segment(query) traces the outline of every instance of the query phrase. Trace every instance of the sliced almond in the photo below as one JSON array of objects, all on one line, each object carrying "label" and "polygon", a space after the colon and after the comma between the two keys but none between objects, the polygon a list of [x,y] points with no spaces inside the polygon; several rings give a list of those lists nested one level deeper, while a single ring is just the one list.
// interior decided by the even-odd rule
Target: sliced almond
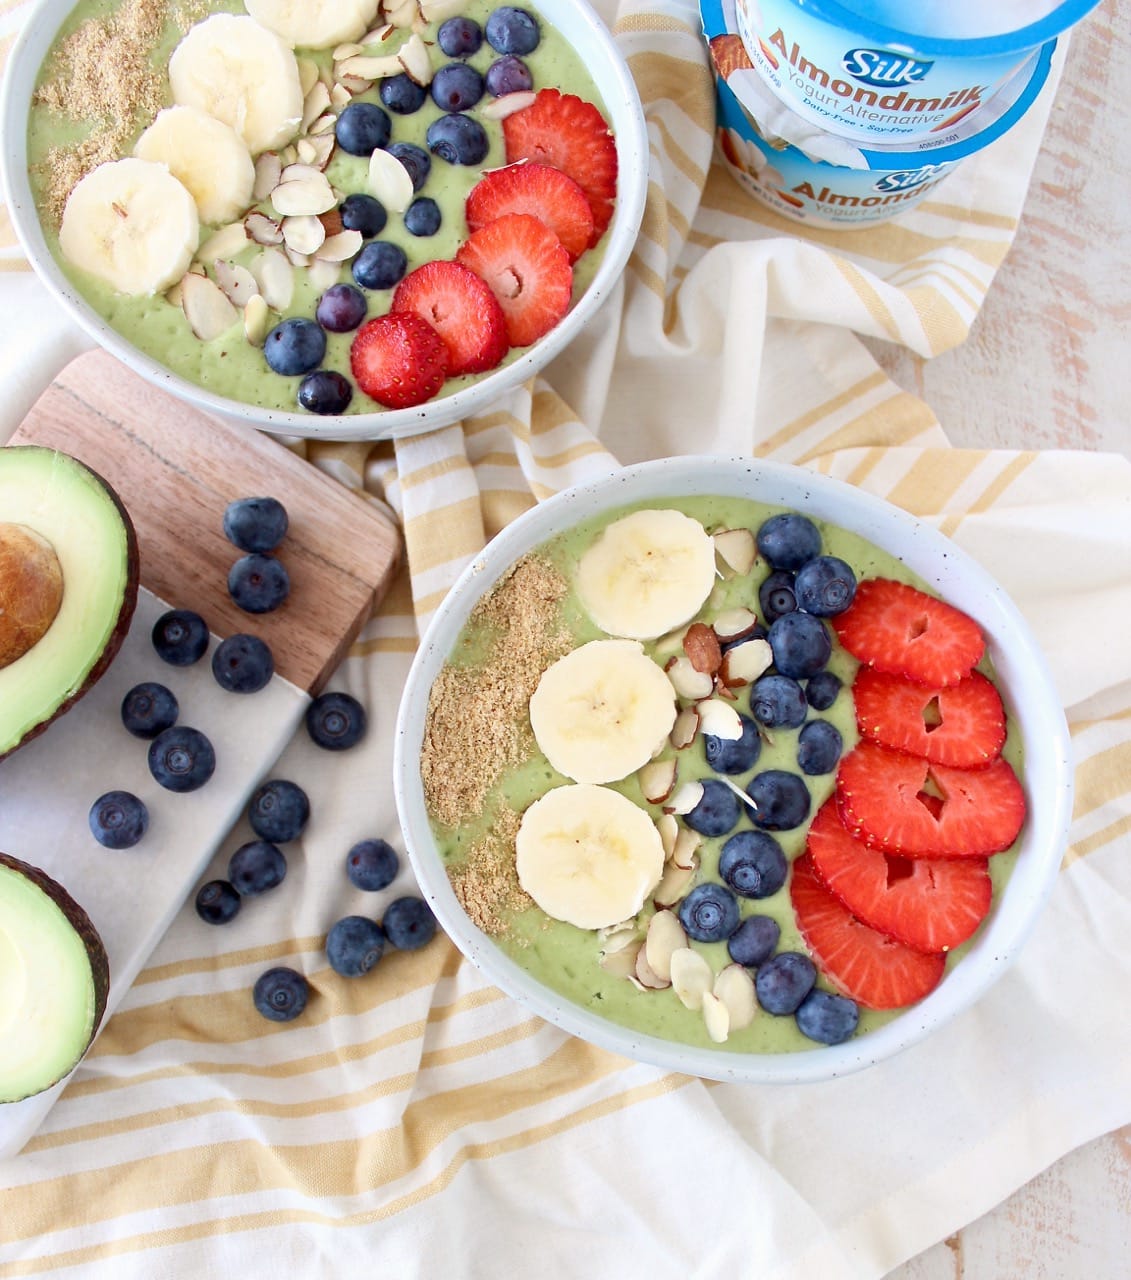
[{"label": "sliced almond", "polygon": [[235,222],[219,229],[206,239],[197,251],[196,261],[210,264],[220,258],[231,259],[248,246],[248,234],[243,222]]},{"label": "sliced almond", "polygon": [[706,672],[698,671],[685,653],[669,659],[664,668],[678,696],[686,701],[695,701],[708,696],[713,692],[714,686],[713,676]]},{"label": "sliced almond", "polygon": [[537,95],[532,91],[516,91],[490,100],[480,108],[479,113],[482,117],[496,121],[504,119],[518,111],[522,110],[533,104]]},{"label": "sliced almond", "polygon": [[294,288],[294,268],[282,250],[270,246],[252,260],[249,267],[259,286],[260,292],[269,307],[277,311],[285,311],[291,304]]},{"label": "sliced almond", "polygon": [[320,253],[312,258],[307,269],[307,279],[310,286],[317,291],[321,292],[338,282],[340,275],[340,262],[321,258]]},{"label": "sliced almond", "polygon": [[741,965],[732,963],[725,966],[715,978],[713,992],[726,1006],[729,1014],[729,1028],[733,1031],[741,1030],[752,1023],[758,1009],[753,979],[748,970]]},{"label": "sliced almond", "polygon": [[300,133],[305,133],[311,124],[331,106],[330,89],[320,78],[311,87],[304,97],[303,110],[300,127]]},{"label": "sliced almond", "polygon": [[758,622],[756,614],[750,609],[742,605],[721,612],[714,618],[713,629],[720,642],[724,644],[746,638],[756,629]]},{"label": "sliced almond", "polygon": [[661,909],[674,907],[685,897],[691,887],[698,869],[698,858],[695,857],[692,866],[683,867],[674,862],[669,862],[666,866],[659,882],[653,892],[652,899],[657,908]]},{"label": "sliced almond", "polygon": [[702,835],[688,827],[681,825],[672,851],[671,862],[682,869],[696,869],[698,865],[698,856],[697,852],[703,841]]},{"label": "sliced almond", "polygon": [[721,1044],[727,1040],[730,1028],[730,1017],[728,1007],[714,992],[708,991],[703,994],[701,1007],[708,1036],[714,1043]]},{"label": "sliced almond", "polygon": [[[332,113],[326,113],[315,120],[310,127],[306,141],[316,145],[318,139],[328,136],[333,137],[337,116]],[[325,169],[325,163],[307,160],[308,163],[314,163],[320,168]],[[333,146],[331,145],[329,154],[332,154]]]},{"label": "sliced almond", "polygon": [[333,62],[340,62],[348,58],[356,56],[364,52],[364,45],[360,43],[347,42],[335,47],[332,53]]},{"label": "sliced almond", "polygon": [[214,265],[216,282],[229,300],[235,307],[244,308],[250,299],[259,293],[258,285],[254,277],[246,267],[219,259]]},{"label": "sliced almond", "polygon": [[405,166],[393,155],[382,149],[375,149],[370,158],[368,181],[369,192],[391,212],[403,213],[411,202],[414,194],[412,180]]},{"label": "sliced almond", "polygon": [[699,728],[703,734],[735,742],[742,737],[744,727],[741,717],[733,704],[716,697],[703,699],[695,705],[699,716]]},{"label": "sliced almond", "polygon": [[397,57],[405,74],[420,87],[425,87],[430,84],[433,76],[433,67],[428,47],[418,34],[414,33],[398,52]]},{"label": "sliced almond", "polygon": [[762,637],[741,642],[727,650],[723,655],[718,675],[720,683],[731,690],[751,683],[764,673],[772,663],[773,655],[768,641]]},{"label": "sliced almond", "polygon": [[340,231],[336,234],[327,236],[315,256],[322,261],[338,263],[352,259],[359,251],[364,241],[361,232],[353,229]]},{"label": "sliced almond", "polygon": [[239,313],[216,283],[207,277],[189,273],[182,280],[182,306],[184,313],[195,336],[202,341],[209,341],[222,335],[240,318]]},{"label": "sliced almond", "polygon": [[308,255],[314,254],[322,245],[326,237],[325,227],[318,217],[314,215],[284,217],[282,221],[282,232],[285,245],[296,252]]},{"label": "sliced almond", "polygon": [[270,202],[277,213],[283,217],[317,215],[336,206],[337,198],[326,176],[320,171],[310,166],[293,166],[290,170],[302,169],[309,175],[287,179],[284,168],[284,178],[270,195]]},{"label": "sliced almond", "polygon": [[344,82],[335,82],[330,91],[331,102],[332,106],[340,110],[350,103],[353,95],[350,90]]},{"label": "sliced almond", "polygon": [[297,158],[297,150],[293,144],[285,147],[279,153],[281,163],[285,167],[296,162]]},{"label": "sliced almond", "polygon": [[700,621],[691,624],[684,636],[683,647],[685,653],[697,673],[712,675],[718,670],[722,655],[718,637],[712,628]]},{"label": "sliced almond", "polygon": [[320,70],[318,64],[310,58],[304,57],[296,57],[296,62],[299,75],[300,86],[304,100],[313,87],[320,80]]},{"label": "sliced almond", "polygon": [[703,783],[693,780],[680,785],[664,804],[664,811],[670,813],[681,815],[691,812],[701,800],[703,795]]},{"label": "sliced almond", "polygon": [[690,746],[696,739],[699,728],[699,716],[697,708],[693,705],[682,709],[678,712],[669,735],[669,741],[676,750],[683,750]]},{"label": "sliced almond", "polygon": [[671,857],[675,849],[680,827],[675,815],[663,813],[657,820],[655,825],[659,834],[666,861]]},{"label": "sliced almond", "polygon": [[402,73],[403,69],[397,53],[378,56],[362,55],[347,58],[337,65],[338,80],[344,84],[356,79],[367,80],[371,83],[377,80],[394,76]]},{"label": "sliced almond", "polygon": [[603,953],[598,960],[598,964],[601,969],[613,976],[623,978],[636,978],[636,968],[637,956],[642,947],[638,940],[634,946],[628,946],[611,952]]},{"label": "sliced almond", "polygon": [[645,940],[645,957],[647,965],[660,980],[670,984],[671,978],[671,956],[678,949],[688,947],[687,936],[677,916],[669,910],[658,910],[650,920]]},{"label": "sliced almond", "polygon": [[293,267],[299,269],[305,269],[309,267],[311,260],[310,256],[288,246],[284,246],[284,251],[288,260]]},{"label": "sliced almond", "polygon": [[641,946],[636,954],[634,972],[636,978],[643,987],[650,990],[658,990],[668,988],[671,984],[670,979],[660,977],[652,968],[648,961],[645,946]]},{"label": "sliced almond", "polygon": [[255,179],[253,189],[253,197],[256,202],[266,200],[281,179],[283,163],[279,153],[272,151],[260,153],[255,162]]},{"label": "sliced almond", "polygon": [[753,532],[747,528],[718,530],[713,536],[715,550],[718,557],[734,573],[741,576],[751,572],[757,556],[757,548]]},{"label": "sliced almond", "polygon": [[670,796],[674,788],[677,775],[677,762],[671,758],[650,761],[639,769],[637,775],[643,796],[649,803],[660,804]]},{"label": "sliced almond", "polygon": [[672,953],[670,959],[671,985],[677,996],[688,1009],[696,1010],[701,1009],[704,995],[711,992],[713,981],[713,973],[707,960],[697,950],[687,947]]},{"label": "sliced almond", "polygon": [[359,42],[364,48],[376,44],[382,44],[394,36],[397,30],[390,22],[384,22],[377,27],[372,29],[360,38]]},{"label": "sliced almond", "polygon": [[[347,96],[355,96],[366,92],[371,89],[374,83],[372,79],[352,74],[344,74],[339,77],[338,85],[346,92]],[[331,89],[331,100],[335,105],[339,105],[334,89]]]},{"label": "sliced almond", "polygon": [[244,225],[247,236],[256,243],[263,245],[273,245],[282,244],[283,236],[281,221],[277,221],[258,211],[247,214]]},{"label": "sliced almond", "polygon": [[254,347],[262,347],[267,334],[271,327],[271,313],[261,293],[255,293],[248,301],[244,308],[244,331],[248,342]]},{"label": "sliced almond", "polygon": [[461,15],[466,7],[466,0],[418,0],[420,12],[425,22],[430,23],[442,22],[449,17]]},{"label": "sliced almond", "polygon": [[419,12],[416,0],[388,0],[383,6],[383,15],[392,26],[402,29],[409,29],[416,20]]}]

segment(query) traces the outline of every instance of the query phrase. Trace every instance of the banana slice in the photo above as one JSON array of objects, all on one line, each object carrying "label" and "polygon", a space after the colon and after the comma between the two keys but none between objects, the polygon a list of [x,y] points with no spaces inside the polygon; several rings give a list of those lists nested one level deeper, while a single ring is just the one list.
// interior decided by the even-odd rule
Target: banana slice
[{"label": "banana slice", "polygon": [[677,712],[674,689],[663,670],[647,656],[638,640],[594,640],[577,648],[550,666],[543,674],[529,702],[530,721],[538,746],[555,769],[577,782],[598,784],[621,780],[649,761],[666,741]]},{"label": "banana slice", "polygon": [[176,106],[161,110],[135,144],[134,156],[163,164],[191,193],[196,203],[200,222],[211,225],[222,225],[243,217],[251,205],[256,171],[249,152],[241,137],[230,126],[194,107]]},{"label": "banana slice", "polygon": [[282,147],[298,133],[303,113],[303,98],[298,67],[293,51],[280,37],[248,16],[218,13],[193,26],[176,47],[169,62],[169,78],[175,105],[193,106],[230,126],[238,133],[252,155]]},{"label": "banana slice", "polygon": [[355,42],[371,28],[377,13],[380,0],[244,0],[247,13],[260,24],[276,33],[293,48],[326,49],[344,43]]},{"label": "banana slice", "polygon": [[716,575],[714,543],[700,523],[680,512],[666,509],[639,510],[610,524],[580,558],[575,582],[583,605],[595,623],[609,634],[643,640],[656,638],[689,621],[699,611],[714,586]]},{"label": "banana slice", "polygon": [[516,869],[520,884],[547,915],[587,930],[604,928],[635,916],[662,875],[664,853],[658,830],[647,814],[618,792],[599,786],[578,783],[552,789],[524,812],[516,838]]},{"label": "banana slice", "polygon": [[130,157],[99,165],[76,184],[66,202],[60,230],[60,248],[68,261],[103,281],[122,294],[147,295],[165,291],[185,274],[199,241],[199,222],[196,204],[187,188],[161,164]]}]

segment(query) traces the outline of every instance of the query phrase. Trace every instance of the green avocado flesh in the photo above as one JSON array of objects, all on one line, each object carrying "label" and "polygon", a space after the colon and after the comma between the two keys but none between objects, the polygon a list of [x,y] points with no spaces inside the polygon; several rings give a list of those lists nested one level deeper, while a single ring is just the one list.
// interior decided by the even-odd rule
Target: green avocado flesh
[{"label": "green avocado flesh", "polygon": [[104,1008],[109,974],[104,950],[90,921],[64,890],[42,872],[0,853],[0,1104],[15,1102],[45,1090],[67,1075],[89,1047]]},{"label": "green avocado flesh", "polygon": [[[686,1009],[673,990],[643,991],[625,978],[602,970],[600,935],[553,919],[533,905],[524,910],[500,909],[507,927],[492,939],[512,961],[541,982],[595,1015],[656,1038],[729,1052],[777,1053],[819,1048],[799,1030],[794,1019],[760,1012],[750,1026],[731,1034],[721,1046],[710,1040],[701,1011]],[[474,851],[507,810],[520,814],[549,789],[567,782],[535,747],[526,760],[505,772],[492,787],[482,813],[453,827],[432,822],[437,847],[451,877],[457,881]],[[617,509],[564,532],[535,551],[572,583],[579,558],[607,524],[640,507],[675,507],[700,521],[708,530],[747,528],[754,530],[778,509],[744,499],[705,496]],[[858,578],[885,577],[931,589],[900,561],[855,534],[817,520],[822,536],[822,553],[839,556],[852,566]],[[835,640],[828,666],[845,684],[832,708],[809,717],[830,720],[842,734],[845,754],[859,741],[850,686],[859,664]],[[751,573],[720,580],[700,615],[705,621],[732,607],[747,606],[759,613],[757,586],[770,570],[760,561]],[[793,916],[788,883],[764,900],[738,899],[742,916],[771,915],[782,928],[778,950],[806,950]],[[744,788],[754,774],[773,767],[795,772],[798,730],[774,729],[754,767],[731,780]],[[464,630],[448,662],[454,667],[490,660],[494,636],[490,628],[473,622]],[[586,614],[572,585],[557,611],[575,646],[604,636]],[[700,737],[683,752],[667,746],[660,755],[678,757],[679,781],[713,776]],[[718,858],[725,837],[704,838],[696,883],[718,879]],[[988,859],[996,901],[1016,859],[1016,847]],[[805,778],[811,797],[810,820],[834,790],[835,774]],[[772,832],[791,861],[804,851],[808,820],[799,828]],[[725,942],[693,945],[717,973],[730,962]],[[657,817],[660,809],[645,803],[636,774],[610,785]],[[862,1009],[857,1035],[877,1029],[900,1012]],[[1022,751],[1012,719],[1003,755],[1020,775]],[[947,967],[957,964],[969,948],[969,942],[949,953]],[[637,922],[641,935],[654,910],[647,902]],[[749,715],[748,690],[740,688],[737,709]],[[656,641],[644,647],[663,664]],[[980,666],[992,678],[988,658]],[[818,985],[832,990],[822,977]]]},{"label": "green avocado flesh", "polygon": [[16,748],[68,708],[102,673],[124,636],[137,596],[137,551],[133,530],[121,505],[102,480],[77,460],[50,449],[28,446],[0,448],[0,510],[5,521],[31,529],[49,543],[62,566],[63,601],[47,632],[22,656],[0,669],[0,758]]}]

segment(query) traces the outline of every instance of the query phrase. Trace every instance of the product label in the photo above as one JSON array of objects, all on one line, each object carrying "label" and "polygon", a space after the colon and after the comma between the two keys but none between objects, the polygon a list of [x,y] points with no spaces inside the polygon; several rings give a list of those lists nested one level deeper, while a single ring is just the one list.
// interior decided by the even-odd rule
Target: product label
[{"label": "product label", "polygon": [[875,86],[903,85],[916,83],[923,80],[932,67],[933,63],[894,54],[884,50],[858,48],[849,50],[841,60],[841,66],[848,75],[862,83]]}]

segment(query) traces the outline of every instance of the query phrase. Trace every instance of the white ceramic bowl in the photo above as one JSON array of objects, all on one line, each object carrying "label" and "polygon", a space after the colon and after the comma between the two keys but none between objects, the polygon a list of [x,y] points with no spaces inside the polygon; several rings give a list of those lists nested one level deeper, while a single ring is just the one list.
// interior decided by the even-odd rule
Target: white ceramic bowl
[{"label": "white ceramic bowl", "polygon": [[[562,1029],[626,1056],[706,1078],[753,1083],[795,1083],[822,1080],[861,1069],[916,1043],[981,997],[1015,958],[1051,890],[1065,848],[1072,796],[1071,756],[1066,723],[1046,663],[1019,611],[986,571],[941,534],[900,509],[845,484],[799,468],[737,458],[687,457],[643,463],[562,493],[538,505],[503,530],[462,574],[430,624],[414,660],[401,703],[395,740],[394,787],[408,853],[423,892],[450,938],[492,982]],[[1028,815],[1013,872],[967,952],[931,994],[879,1028],[839,1045],[785,1053],[754,1054],[692,1047],[627,1030],[562,997],[530,976],[471,923],[455,896],[435,845],[425,808],[420,763],[425,709],[430,689],[475,605],[516,559],[577,522],[622,505],[692,494],[719,494],[798,510],[861,535],[899,558],[940,595],[977,620],[983,630],[1002,692],[1022,739]]]},{"label": "white ceramic bowl", "polygon": [[484,409],[530,378],[563,350],[595,313],[623,272],[639,231],[647,190],[648,150],[643,113],[635,83],[605,24],[585,0],[534,0],[534,8],[573,43],[601,94],[618,147],[618,186],[615,212],[605,239],[604,255],[592,282],[570,312],[554,329],[511,362],[468,387],[412,408],[372,413],[322,417],[298,410],[282,411],[249,405],[215,394],[175,374],[124,339],[91,307],[62,272],[45,243],[28,179],[27,138],[28,109],[38,71],[57,31],[74,6],[74,0],[41,0],[27,18],[9,56],[0,105],[0,128],[5,191],[12,222],[29,261],[48,288],[87,333],[131,369],[196,407],[233,422],[282,435],[340,440],[374,440],[412,434],[444,426]]}]

